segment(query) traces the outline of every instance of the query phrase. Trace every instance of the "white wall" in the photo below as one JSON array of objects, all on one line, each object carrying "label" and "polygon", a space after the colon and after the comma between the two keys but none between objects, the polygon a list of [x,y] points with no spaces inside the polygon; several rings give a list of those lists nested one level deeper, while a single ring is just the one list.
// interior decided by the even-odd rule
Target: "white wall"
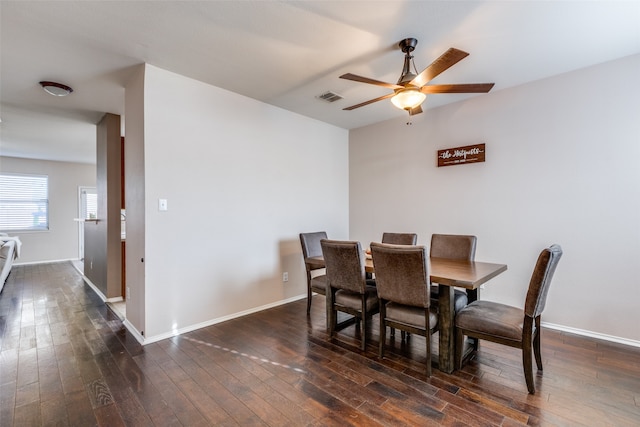
[{"label": "white wall", "polygon": [[[125,88],[125,132],[126,136],[124,145],[125,155],[125,198],[126,216],[125,267],[126,279],[126,326],[140,333],[145,331],[145,281],[144,277],[145,211],[144,140],[144,84],[145,64],[140,64],[132,74]],[[136,335],[142,342],[143,337]]]},{"label": "white wall", "polygon": [[[298,235],[302,231],[326,230],[331,237],[348,238],[348,132],[344,130],[148,65],[144,79],[145,93],[144,165],[145,175],[145,283],[146,337],[149,341],[172,332],[183,330],[306,294],[306,283]],[[157,207],[159,198],[168,199],[168,211],[160,212]],[[283,270],[289,272],[289,283],[281,282]]]},{"label": "white wall", "polygon": [[20,258],[15,263],[28,263],[78,259],[79,251],[78,223],[73,220],[78,217],[78,186],[87,186],[94,187],[96,183],[96,165],[65,162],[37,160],[8,157],[0,157],[0,171],[8,173],[16,173],[49,175],[49,230],[40,232],[14,233],[9,234],[19,236],[22,243]]},{"label": "white wall", "polygon": [[[508,264],[508,271],[487,284],[482,297],[522,307],[533,266],[540,250],[553,243],[560,243],[564,250],[549,296],[543,322],[638,342],[640,338],[640,279],[635,268],[640,260],[640,106],[640,54],[631,57],[554,77],[515,88],[498,91],[423,113],[415,117],[411,126],[402,118],[354,130],[350,134],[350,236],[366,245],[373,240],[379,240],[383,231],[413,231],[419,234],[419,243],[428,245],[432,233],[474,234],[478,236],[477,260]],[[436,168],[436,150],[486,142],[486,163]]]}]

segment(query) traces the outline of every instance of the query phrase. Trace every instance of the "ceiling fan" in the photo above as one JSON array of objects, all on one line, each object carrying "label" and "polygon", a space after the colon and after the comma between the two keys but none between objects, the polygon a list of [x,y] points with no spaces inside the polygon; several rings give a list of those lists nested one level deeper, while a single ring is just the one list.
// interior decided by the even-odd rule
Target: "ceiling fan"
[{"label": "ceiling fan", "polygon": [[391,98],[392,103],[397,107],[407,111],[410,116],[423,112],[421,105],[426,98],[426,94],[447,93],[488,93],[495,83],[449,84],[427,85],[435,77],[469,55],[468,53],[454,48],[449,49],[427,67],[420,74],[415,74],[410,70],[413,63],[413,69],[417,73],[411,53],[417,44],[417,38],[406,38],[399,43],[401,50],[405,53],[403,70],[397,84],[388,83],[348,73],[340,76],[340,78],[385,87],[395,91],[392,93],[345,108],[342,110],[351,110],[385,99]]}]

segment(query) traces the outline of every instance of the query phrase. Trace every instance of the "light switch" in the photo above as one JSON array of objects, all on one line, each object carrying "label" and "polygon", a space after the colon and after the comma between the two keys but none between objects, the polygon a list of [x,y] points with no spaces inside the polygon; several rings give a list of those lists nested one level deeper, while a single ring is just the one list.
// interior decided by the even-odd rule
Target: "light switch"
[{"label": "light switch", "polygon": [[158,207],[159,205],[159,211],[167,211],[168,209],[167,199],[159,199],[158,202],[159,202]]}]

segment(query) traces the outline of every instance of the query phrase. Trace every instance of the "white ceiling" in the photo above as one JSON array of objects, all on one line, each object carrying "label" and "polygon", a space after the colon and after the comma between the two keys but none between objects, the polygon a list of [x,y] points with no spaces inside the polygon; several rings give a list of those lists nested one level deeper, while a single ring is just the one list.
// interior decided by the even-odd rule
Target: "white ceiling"
[{"label": "white ceiling", "polygon": [[[105,112],[124,115],[124,87],[133,66],[145,62],[348,130],[392,118],[405,121],[407,115],[385,100],[349,112],[341,109],[389,93],[389,89],[337,78],[348,72],[395,84],[402,70],[403,55],[396,45],[402,38],[415,37],[419,41],[413,56],[419,72],[451,46],[471,54],[435,79],[433,83],[495,83],[495,91],[640,52],[640,1],[208,1],[0,1],[0,6],[1,79],[0,96],[0,155],[91,163],[95,162],[95,125]],[[70,85],[75,91],[63,99],[47,95],[37,83],[45,79]],[[428,115],[430,108],[478,95],[430,94],[422,107]],[[315,98],[327,90],[343,95],[344,99],[330,104]]]}]

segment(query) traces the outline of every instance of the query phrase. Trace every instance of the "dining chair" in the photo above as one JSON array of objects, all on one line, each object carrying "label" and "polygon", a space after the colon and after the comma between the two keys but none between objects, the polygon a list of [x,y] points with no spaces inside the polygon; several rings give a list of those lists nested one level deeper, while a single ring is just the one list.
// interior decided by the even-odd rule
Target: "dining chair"
[{"label": "dining chair", "polygon": [[[401,245],[417,245],[417,233],[403,233],[387,232],[383,232],[381,243]],[[401,333],[401,337],[404,341],[405,337],[409,337],[410,336],[403,331]],[[395,336],[395,329],[391,327],[391,336]],[[367,272],[369,278],[373,278],[372,274]]]},{"label": "dining chair", "polygon": [[417,234],[413,233],[399,233],[383,232],[381,243],[385,243],[399,245],[416,245],[417,241]]},{"label": "dining chair", "polygon": [[312,298],[314,292],[322,295],[326,295],[326,276],[324,273],[324,268],[317,268],[317,266],[307,262],[307,258],[323,256],[320,241],[327,238],[327,233],[323,231],[320,232],[300,233],[300,239],[307,277],[307,314],[310,313]]},{"label": "dining chair", "polygon": [[365,278],[365,264],[361,244],[356,241],[345,241],[322,239],[321,244],[326,267],[327,283],[327,293],[329,336],[334,337],[337,327],[337,312],[341,311],[353,316],[362,323],[361,344],[361,350],[365,351],[367,328],[372,316],[378,312],[379,306],[376,288]]},{"label": "dining chair", "polygon": [[523,309],[495,302],[480,300],[473,302],[458,312],[455,319],[456,341],[456,360],[457,368],[461,370],[464,353],[464,335],[521,349],[525,377],[527,388],[530,394],[535,394],[532,366],[532,351],[534,354],[538,370],[543,371],[540,344],[541,315],[544,309],[550,284],[558,263],[563,253],[559,245],[555,244],[540,253],[531,277]]},{"label": "dining chair", "polygon": [[[448,259],[473,261],[475,257],[476,246],[477,240],[476,236],[468,235],[433,234],[431,239],[430,254],[431,257]],[[455,288],[454,295],[454,309],[456,312],[460,310],[468,304],[469,300],[468,294],[464,291]],[[431,284],[431,293],[432,305],[437,306],[439,297],[439,288],[437,284]]]},{"label": "dining chair", "polygon": [[[416,245],[417,241],[417,234],[413,233],[401,233],[387,232],[383,232],[382,238],[381,242],[384,243],[402,245]],[[367,273],[367,278],[372,280],[373,276],[372,273]]]},{"label": "dining chair", "polygon": [[430,296],[427,252],[425,246],[418,246],[396,245],[372,242],[370,247],[376,271],[376,287],[378,295],[380,308],[380,333],[379,356],[383,359],[386,342],[386,327],[396,328],[409,333],[424,336],[426,341],[427,375],[431,376],[431,335],[438,330],[438,318],[436,310],[430,307]]}]

